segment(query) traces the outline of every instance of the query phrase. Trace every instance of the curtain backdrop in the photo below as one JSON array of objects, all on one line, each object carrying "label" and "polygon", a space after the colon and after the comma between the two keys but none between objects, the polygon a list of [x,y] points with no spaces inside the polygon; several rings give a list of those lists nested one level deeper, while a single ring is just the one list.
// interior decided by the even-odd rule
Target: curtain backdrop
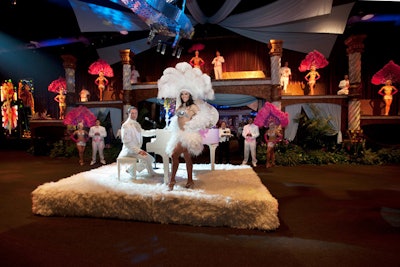
[{"label": "curtain backdrop", "polygon": [[[329,119],[328,123],[331,127],[327,135],[337,135],[337,143],[342,143],[342,132],[340,131],[341,121],[341,106],[336,104],[315,103],[317,104],[298,104],[286,106],[285,110],[289,115],[290,120],[288,125],[285,129],[284,134],[286,140],[293,141],[296,136],[298,128],[298,123],[294,120],[299,117],[302,109],[304,110],[308,118],[313,119],[318,117],[325,119]],[[315,109],[318,112],[314,112]]]}]

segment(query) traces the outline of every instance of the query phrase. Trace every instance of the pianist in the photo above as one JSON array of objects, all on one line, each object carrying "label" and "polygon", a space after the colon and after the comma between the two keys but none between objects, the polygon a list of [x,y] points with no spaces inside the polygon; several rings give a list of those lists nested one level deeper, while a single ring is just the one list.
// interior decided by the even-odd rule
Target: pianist
[{"label": "pianist", "polygon": [[[138,112],[137,108],[132,106],[128,110],[129,118],[122,124],[121,131],[121,140],[123,144],[122,149],[119,154],[118,158],[123,157],[132,157],[140,159],[140,161],[144,163],[144,165],[148,172],[152,176],[157,176],[158,174],[152,169],[152,164],[155,160],[153,156],[141,149],[143,142],[143,136],[151,137],[155,135],[155,130],[143,130],[140,124],[136,120],[138,116]],[[133,176],[133,165],[126,170]],[[140,164],[138,166],[138,171],[141,171]]]}]

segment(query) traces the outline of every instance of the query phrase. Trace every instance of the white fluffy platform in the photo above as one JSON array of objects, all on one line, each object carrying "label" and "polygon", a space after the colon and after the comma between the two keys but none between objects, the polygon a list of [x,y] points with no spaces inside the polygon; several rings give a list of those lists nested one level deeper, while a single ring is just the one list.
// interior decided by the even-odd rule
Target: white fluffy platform
[{"label": "white fluffy platform", "polygon": [[[168,191],[167,185],[163,184],[163,177],[147,178],[147,170],[142,171],[134,181],[122,168],[120,182],[117,178],[117,164],[113,163],[54,182],[46,183],[37,187],[32,193],[32,210],[34,214],[46,216],[84,216],[102,218],[113,218],[151,222],[181,224],[197,226],[226,226],[234,228],[245,229],[273,230],[279,227],[278,210],[278,202],[261,182],[259,178],[251,167],[225,164],[216,164],[212,172],[210,164],[194,164],[194,176],[195,188],[186,190],[186,173],[185,164],[180,164],[176,179],[177,183],[173,191]],[[159,174],[163,173],[163,169],[155,169]],[[156,165],[162,168],[162,163]]]}]

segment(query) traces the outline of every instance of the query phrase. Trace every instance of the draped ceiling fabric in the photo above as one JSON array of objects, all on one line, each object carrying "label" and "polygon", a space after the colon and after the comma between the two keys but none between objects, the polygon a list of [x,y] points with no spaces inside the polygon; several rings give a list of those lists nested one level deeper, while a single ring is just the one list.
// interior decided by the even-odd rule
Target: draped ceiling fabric
[{"label": "draped ceiling fabric", "polygon": [[[216,13],[210,17],[206,17],[200,7],[197,0],[191,0],[186,3],[189,17],[193,25],[206,23],[215,24],[248,38],[267,44],[272,39],[283,40],[283,48],[303,53],[317,50],[328,58],[338,35],[343,34],[353,3],[332,7],[332,0],[278,0],[267,5],[244,13],[229,15],[241,1],[237,0],[226,1]],[[81,32],[103,31],[108,32],[125,30],[130,31],[146,31],[150,28],[132,12],[127,12],[117,8],[109,8],[77,0],[69,0],[76,16]],[[109,47],[102,48],[97,50],[99,57],[105,60],[111,65],[120,61],[119,50],[129,48],[137,54],[151,48],[147,43],[147,37],[131,42]],[[118,0],[112,0],[114,7],[123,6],[122,2]],[[306,6],[311,8],[304,8]]]}]

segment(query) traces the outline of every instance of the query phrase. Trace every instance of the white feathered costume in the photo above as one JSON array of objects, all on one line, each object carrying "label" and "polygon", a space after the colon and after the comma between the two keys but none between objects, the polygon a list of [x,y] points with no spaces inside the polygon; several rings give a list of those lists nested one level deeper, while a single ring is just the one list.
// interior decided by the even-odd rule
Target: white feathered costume
[{"label": "white feathered costume", "polygon": [[177,143],[181,142],[182,146],[186,147],[191,155],[195,156],[200,155],[204,147],[200,130],[210,128],[217,124],[219,117],[218,111],[212,106],[203,100],[210,99],[214,99],[214,92],[212,88],[211,79],[208,75],[202,73],[201,69],[193,68],[188,62],[179,62],[174,68],[170,67],[164,70],[162,77],[158,80],[158,94],[157,98],[176,98],[176,109],[181,105],[180,92],[185,91],[190,93],[195,103],[199,108],[199,112],[189,121],[184,126],[184,131],[179,128],[176,114],[171,118],[171,122],[168,128],[172,131],[172,135],[166,147],[166,152],[170,157]]}]

